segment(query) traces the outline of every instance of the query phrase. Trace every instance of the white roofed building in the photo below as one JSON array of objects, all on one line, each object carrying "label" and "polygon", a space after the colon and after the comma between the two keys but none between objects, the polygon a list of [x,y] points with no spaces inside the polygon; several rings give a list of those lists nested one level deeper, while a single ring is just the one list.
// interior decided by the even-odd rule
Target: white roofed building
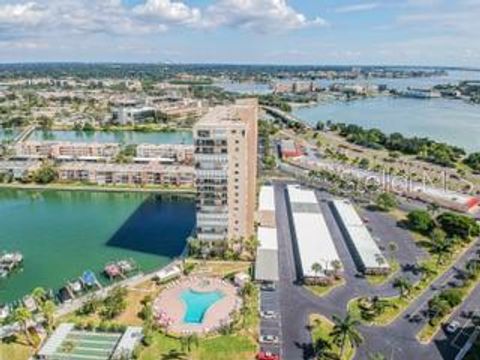
[{"label": "white roofed building", "polygon": [[355,260],[360,271],[368,274],[389,273],[390,267],[386,259],[380,250],[378,246],[352,204],[346,200],[334,200],[333,207],[338,221],[346,237],[350,252]]},{"label": "white roofed building", "polygon": [[[293,235],[295,240],[303,278],[307,281],[329,281],[334,273],[337,275],[342,271],[342,264],[329,230],[322,213],[315,194],[313,190],[307,189],[297,185],[289,185],[287,189],[293,226]],[[315,270],[316,264],[320,264],[320,270]]]}]

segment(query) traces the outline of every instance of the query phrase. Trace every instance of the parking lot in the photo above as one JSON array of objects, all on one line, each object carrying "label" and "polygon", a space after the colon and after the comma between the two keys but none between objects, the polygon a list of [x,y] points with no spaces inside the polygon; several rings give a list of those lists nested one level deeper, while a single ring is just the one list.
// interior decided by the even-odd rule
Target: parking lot
[{"label": "parking lot", "polygon": [[274,343],[261,342],[261,351],[281,355],[281,346],[282,340],[280,311],[279,294],[278,289],[272,290],[266,290],[261,288],[260,293],[260,310],[262,315],[260,325],[260,336],[269,335],[273,335],[279,340]]}]

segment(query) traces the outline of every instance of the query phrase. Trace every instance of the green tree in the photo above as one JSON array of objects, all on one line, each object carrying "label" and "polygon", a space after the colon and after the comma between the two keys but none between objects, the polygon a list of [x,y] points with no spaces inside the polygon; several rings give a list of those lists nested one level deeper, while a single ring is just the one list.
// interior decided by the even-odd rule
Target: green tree
[{"label": "green tree", "polygon": [[47,300],[40,306],[40,310],[42,313],[45,319],[45,323],[47,328],[47,333],[51,333],[53,326],[55,310],[56,310],[56,306],[54,302],[50,300]]},{"label": "green tree", "polygon": [[377,198],[376,199],[376,207],[382,211],[389,211],[396,207],[397,205],[397,201],[394,195],[390,193],[385,192],[380,194],[379,194]]},{"label": "green tree", "polygon": [[44,163],[33,175],[33,179],[36,183],[43,184],[48,184],[56,180],[58,177],[57,171],[53,165],[49,163]]},{"label": "green tree", "polygon": [[429,243],[430,251],[432,254],[437,256],[437,265],[439,265],[447,255],[449,255],[452,245],[452,241],[446,237],[446,234],[440,229],[434,229],[431,234]]},{"label": "green tree", "polygon": [[392,287],[399,289],[401,298],[407,297],[410,292],[412,288],[412,284],[408,278],[401,276],[403,277],[397,277],[394,281],[392,285],[394,286]]},{"label": "green tree", "polygon": [[457,236],[462,239],[467,240],[472,237],[480,235],[480,226],[475,219],[468,216],[453,213],[449,212],[441,213],[437,218],[437,220],[442,229],[446,232],[449,237],[453,237]]},{"label": "green tree", "polygon": [[342,360],[344,357],[345,348],[348,342],[352,347],[357,347],[363,342],[363,338],[357,328],[361,323],[356,319],[349,313],[343,319],[335,315],[333,316],[334,326],[330,334],[333,340],[340,348],[340,352],[339,356]]},{"label": "green tree", "polygon": [[52,128],[54,123],[53,119],[47,116],[42,115],[42,116],[39,117],[37,121],[41,128],[41,129],[46,130],[48,130]]},{"label": "green tree", "polygon": [[126,300],[127,290],[122,287],[115,287],[111,292],[105,299],[103,302],[102,307],[100,314],[102,318],[107,320],[112,319],[120,314],[125,310],[127,305]]},{"label": "green tree", "polygon": [[434,226],[434,222],[431,216],[427,211],[423,210],[414,210],[407,214],[407,225],[410,230],[418,232],[424,234],[428,234],[432,230]]},{"label": "green tree", "polygon": [[322,272],[323,268],[321,264],[317,262],[316,262],[312,264],[311,269],[315,274],[318,277],[321,272]]},{"label": "green tree", "polygon": [[32,346],[34,345],[29,331],[29,327],[28,325],[32,318],[32,314],[26,307],[22,306],[15,309],[13,316],[14,321],[19,323],[21,326],[28,343]]},{"label": "green tree", "polygon": [[32,296],[38,305],[40,306],[45,302],[47,293],[46,293],[45,289],[41,287],[36,287],[32,292]]}]

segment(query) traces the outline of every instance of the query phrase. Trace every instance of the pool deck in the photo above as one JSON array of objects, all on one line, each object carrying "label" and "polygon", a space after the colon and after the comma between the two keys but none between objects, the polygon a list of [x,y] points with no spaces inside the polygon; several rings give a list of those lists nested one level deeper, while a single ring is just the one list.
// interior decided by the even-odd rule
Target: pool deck
[{"label": "pool deck", "polygon": [[[154,303],[154,312],[158,319],[163,312],[170,321],[167,330],[175,334],[198,333],[208,333],[217,330],[231,321],[231,314],[241,308],[241,299],[237,294],[237,289],[233,285],[226,281],[216,278],[190,277],[175,282],[169,285],[159,296]],[[224,297],[219,300],[210,307],[205,313],[201,324],[186,323],[183,321],[186,311],[186,306],[181,297],[182,292],[189,289],[198,292],[210,292],[219,291],[223,293]]]}]

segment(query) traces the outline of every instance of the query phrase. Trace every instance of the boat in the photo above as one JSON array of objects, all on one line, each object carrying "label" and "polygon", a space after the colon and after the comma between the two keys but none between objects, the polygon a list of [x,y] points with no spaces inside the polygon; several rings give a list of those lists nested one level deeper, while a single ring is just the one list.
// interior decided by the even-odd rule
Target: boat
[{"label": "boat", "polygon": [[83,284],[86,288],[91,288],[97,286],[95,287],[101,288],[101,286],[97,279],[95,274],[94,272],[90,270],[85,270],[80,279]]},{"label": "boat", "polygon": [[117,264],[120,269],[122,273],[127,274],[135,270],[136,268],[136,266],[133,260],[120,260],[122,261],[118,261]]},{"label": "boat", "polygon": [[76,280],[72,282],[69,282],[69,284],[68,284],[70,288],[73,293],[78,294],[82,292],[83,288],[82,282],[80,280]]},{"label": "boat", "polygon": [[57,296],[58,299],[60,303],[67,303],[72,301],[73,299],[73,295],[66,285],[58,291]]},{"label": "boat", "polygon": [[19,252],[11,252],[9,253],[5,252],[0,255],[0,278],[3,278],[7,276],[23,262],[23,255]]},{"label": "boat", "polygon": [[122,272],[119,266],[115,263],[109,263],[111,264],[107,264],[104,269],[104,273],[111,279],[119,276],[123,276]]}]

